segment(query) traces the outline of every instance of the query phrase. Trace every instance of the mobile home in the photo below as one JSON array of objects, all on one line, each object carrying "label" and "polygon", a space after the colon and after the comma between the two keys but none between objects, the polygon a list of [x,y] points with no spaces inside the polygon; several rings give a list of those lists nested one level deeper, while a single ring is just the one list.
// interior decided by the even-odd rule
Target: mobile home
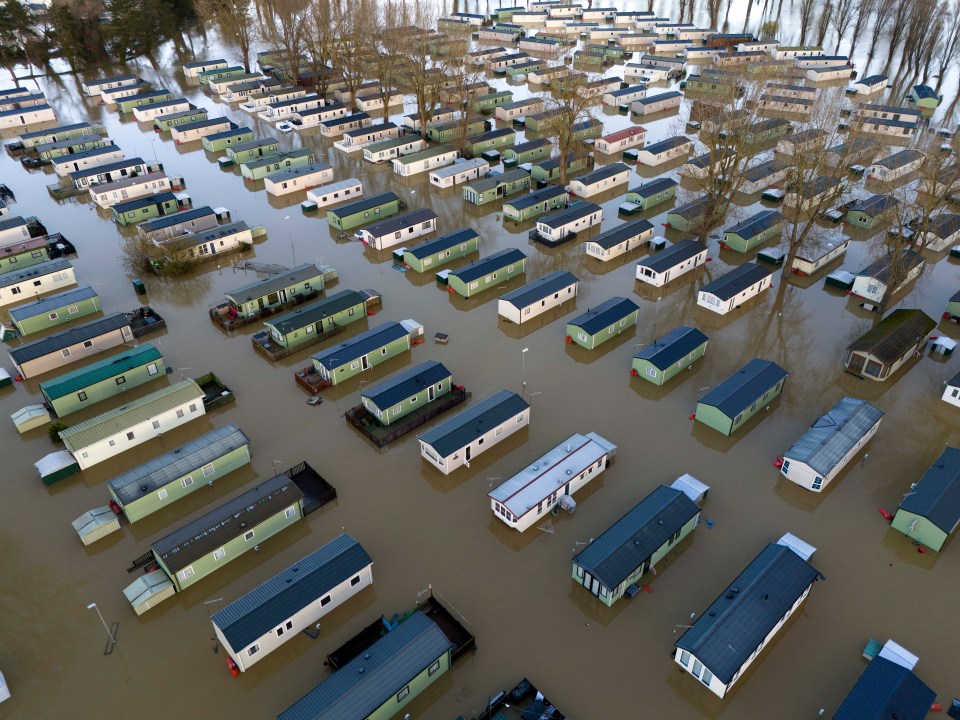
[{"label": "mobile home", "polygon": [[553,309],[570,300],[575,299],[580,282],[578,278],[568,271],[560,270],[546,275],[500,297],[498,301],[498,315],[506,320],[519,325]]},{"label": "mobile home", "polygon": [[649,181],[628,190],[625,200],[638,206],[642,209],[646,210],[661,203],[667,202],[674,198],[678,184],[674,179],[661,177]]},{"label": "mobile home", "polygon": [[470,159],[459,159],[451,165],[431,171],[429,175],[430,184],[440,188],[448,188],[486,176],[489,172],[490,166],[488,162],[480,158],[472,158]]},{"label": "mobile home", "polygon": [[31,378],[92,356],[119,345],[131,342],[134,338],[129,319],[122,313],[116,313],[104,317],[10,349],[8,353],[17,372],[24,378]]},{"label": "mobile home", "polygon": [[638,151],[638,164],[646,166],[656,166],[678,158],[685,157],[693,151],[693,141],[685,136],[672,136],[668,139],[646,146]]},{"label": "mobile home", "polygon": [[725,435],[730,436],[753,416],[765,409],[772,400],[781,394],[788,372],[772,361],[754,358],[732,375],[717,385],[699,399],[696,408],[695,419]]},{"label": "mobile home", "polygon": [[653,236],[654,227],[651,223],[642,219],[640,219],[618,225],[611,229],[601,233],[586,243],[584,249],[586,254],[602,262],[610,261],[638,247],[646,245]]},{"label": "mobile home", "polygon": [[517,248],[508,248],[457,269],[449,271],[446,276],[446,282],[450,290],[467,299],[492,287],[497,287],[513,277],[525,273],[526,255]]},{"label": "mobile home", "polygon": [[307,200],[316,204],[317,208],[342,202],[348,199],[354,200],[362,197],[363,189],[362,183],[358,180],[351,178],[307,191]]},{"label": "mobile home", "polygon": [[396,174],[403,176],[411,176],[451,164],[459,157],[459,151],[449,145],[442,144],[420,152],[396,158],[392,160],[393,169]]},{"label": "mobile home", "polygon": [[411,240],[436,231],[438,216],[431,208],[418,208],[358,230],[355,234],[363,243],[377,250],[383,250],[403,242]]},{"label": "mobile home", "polygon": [[901,309],[894,311],[870,329],[846,348],[847,355],[844,364],[845,370],[858,377],[883,382],[893,376],[899,368],[922,352],[936,323],[919,309]]},{"label": "mobile home", "polygon": [[680,326],[634,352],[631,368],[631,374],[659,386],[663,385],[683,370],[687,369],[706,352],[708,341],[707,336],[695,328],[687,326]]},{"label": "mobile home", "polygon": [[480,238],[475,230],[468,228],[462,228],[411,248],[404,248],[402,256],[404,265],[417,272],[425,272],[470,254],[478,251]]},{"label": "mobile home", "polygon": [[578,233],[582,232],[602,222],[603,211],[599,205],[583,201],[579,201],[537,220],[536,229],[530,232],[530,238],[547,245],[557,245],[574,239]]},{"label": "mobile home", "polygon": [[410,331],[403,323],[387,322],[316,354],[311,357],[314,369],[327,384],[336,385],[364,372],[410,349]]},{"label": "mobile home", "polygon": [[675,244],[639,261],[636,271],[636,279],[657,287],[661,287],[672,280],[693,270],[706,262],[707,250],[706,246],[694,240],[683,240]]},{"label": "mobile home", "polygon": [[697,305],[724,316],[748,300],[759,295],[772,285],[772,273],[767,269],[755,263],[746,263],[732,269],[722,276],[699,289],[697,299]]},{"label": "mobile home", "polygon": [[271,195],[278,196],[311,189],[331,181],[334,175],[332,166],[322,162],[315,162],[311,164],[274,174],[264,178],[264,189]]},{"label": "mobile home", "polygon": [[366,307],[364,297],[354,290],[343,290],[312,303],[300,306],[296,309],[279,316],[264,321],[264,326],[269,334],[271,341],[284,348],[292,348],[299,345],[316,343],[318,337],[332,332],[344,326],[366,318]]},{"label": "mobile home", "polygon": [[620,161],[599,168],[593,171],[570,180],[570,191],[573,195],[583,198],[591,197],[627,183],[631,172],[629,167]]},{"label": "mobile home", "polygon": [[11,272],[0,274],[0,307],[6,306],[42,295],[75,284],[76,280],[73,265],[63,257],[55,260],[50,260]]},{"label": "mobile home", "polygon": [[566,327],[566,339],[589,350],[594,349],[604,342],[618,336],[624,332],[633,332],[637,322],[639,307],[632,299],[620,297],[614,297],[590,309],[585,313],[567,322]]},{"label": "mobile home", "polygon": [[530,185],[530,175],[525,169],[515,168],[498,174],[493,174],[483,179],[466,186],[463,190],[464,200],[475,205],[480,205],[529,189]]},{"label": "mobile home", "polygon": [[13,325],[21,336],[49,330],[58,326],[100,311],[101,303],[96,291],[90,285],[82,285],[8,310]]},{"label": "mobile home", "polygon": [[372,221],[392,216],[400,211],[400,201],[398,196],[390,191],[351,202],[334,209],[327,211],[326,216],[330,225],[341,231],[345,231]]},{"label": "mobile home", "polygon": [[151,172],[90,187],[90,198],[94,205],[103,208],[111,208],[115,205],[139,198],[164,193],[181,187],[174,185],[176,179],[172,179],[161,172]]},{"label": "mobile home", "polygon": [[440,363],[435,361],[427,361],[392,376],[384,382],[365,389],[361,393],[361,401],[364,408],[384,426],[396,422],[438,398],[451,392],[452,386],[452,373]]}]

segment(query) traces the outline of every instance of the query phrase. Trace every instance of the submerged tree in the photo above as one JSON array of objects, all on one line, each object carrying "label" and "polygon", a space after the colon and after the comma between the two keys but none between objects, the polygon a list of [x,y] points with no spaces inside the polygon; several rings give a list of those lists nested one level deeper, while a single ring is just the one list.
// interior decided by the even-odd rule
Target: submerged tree
[{"label": "submerged tree", "polygon": [[591,76],[585,73],[571,72],[558,77],[552,78],[548,89],[540,94],[542,102],[542,111],[546,117],[541,123],[539,132],[551,138],[557,151],[560,163],[560,186],[566,186],[568,166],[571,160],[586,157],[589,153],[589,148],[578,136],[578,132],[588,123],[598,122],[597,113],[602,100],[602,95],[595,86],[591,86]]},{"label": "submerged tree", "polygon": [[251,14],[250,3],[245,0],[194,0],[194,8],[199,18],[217,28],[222,38],[227,42],[235,45],[239,56],[239,60],[246,72],[250,72],[251,64],[251,50],[255,37],[255,21]]}]

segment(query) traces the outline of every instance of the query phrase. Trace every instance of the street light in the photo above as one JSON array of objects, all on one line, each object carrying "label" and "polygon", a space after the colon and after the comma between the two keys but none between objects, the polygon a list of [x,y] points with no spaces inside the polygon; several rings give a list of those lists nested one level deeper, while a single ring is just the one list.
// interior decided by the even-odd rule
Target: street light
[{"label": "street light", "polygon": [[[223,596],[218,598],[212,599],[204,602],[203,604],[207,607],[208,613],[208,619],[210,619],[212,624],[212,611],[210,606],[215,603],[223,601]],[[213,648],[213,653],[217,654],[219,649],[218,638],[215,631],[214,633],[214,637],[210,640],[216,643]]]},{"label": "street light", "polygon": [[180,372],[182,381],[184,378],[185,380],[184,371],[189,371],[193,369],[190,367],[177,367],[176,370]]},{"label": "street light", "polygon": [[292,236],[292,232],[289,225],[290,216],[288,215],[283,217],[290,242],[293,262],[293,266],[296,266],[295,253],[294,243]]},{"label": "street light", "polygon": [[271,463],[272,463],[273,475],[276,476],[277,474],[277,466],[278,464],[282,464],[285,462],[282,460],[272,460]]},{"label": "street light", "polygon": [[526,354],[530,348],[523,348],[522,351],[522,394],[525,393],[526,384],[525,377],[525,360]]},{"label": "street light", "polygon": [[110,642],[110,646],[111,648],[116,645],[116,641],[113,634],[107,625],[96,603],[92,602],[87,605],[87,609],[94,609],[99,617],[104,628],[108,635]]}]

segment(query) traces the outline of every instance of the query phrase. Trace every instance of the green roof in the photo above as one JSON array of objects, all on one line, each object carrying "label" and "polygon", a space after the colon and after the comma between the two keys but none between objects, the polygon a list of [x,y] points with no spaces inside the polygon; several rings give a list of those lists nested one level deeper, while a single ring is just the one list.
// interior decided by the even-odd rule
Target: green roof
[{"label": "green roof", "polygon": [[137,424],[150,419],[163,412],[171,410],[191,400],[199,400],[204,394],[200,387],[192,379],[187,379],[62,431],[59,436],[69,450],[75,451],[113,436]]},{"label": "green roof", "polygon": [[39,388],[44,396],[51,401],[81,390],[102,381],[157,360],[162,360],[162,355],[158,349],[150,343],[146,343],[129,351],[81,368],[40,384]]}]

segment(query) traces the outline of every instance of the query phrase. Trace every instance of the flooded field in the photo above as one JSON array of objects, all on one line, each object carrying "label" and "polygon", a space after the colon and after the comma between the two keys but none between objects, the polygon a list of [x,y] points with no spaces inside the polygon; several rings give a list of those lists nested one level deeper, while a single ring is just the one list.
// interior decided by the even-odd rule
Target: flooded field
[{"label": "flooded field", "polygon": [[[194,144],[182,146],[85,99],[74,77],[39,82],[62,122],[99,122],[127,155],[161,162],[168,173],[183,176],[194,205],[226,206],[235,219],[267,227],[267,236],[243,259],[285,266],[317,260],[339,270],[339,289],[375,289],[383,294],[383,310],[351,332],[410,317],[425,325],[427,342],[352,381],[323,392],[324,403],[312,408],[292,376],[321,345],[272,364],[254,352],[250,339],[259,323],[225,335],[206,314],[226,291],[258,277],[233,267],[241,256],[223,256],[184,279],[141,275],[149,293],[138,298],[123,261],[119,228],[87,201],[55,203],[45,188],[56,176],[32,171],[0,153],[0,180],[17,193],[13,214],[36,217],[77,245],[76,279],[94,286],[106,311],[128,311],[146,302],[166,319],[168,330],[150,338],[174,372],[67,420],[72,424],[179,380],[213,371],[236,392],[236,402],[58,484],[43,487],[31,464],[55,448],[41,429],[19,437],[9,424],[0,442],[6,468],[0,542],[5,554],[0,584],[0,667],[13,691],[0,716],[25,720],[99,716],[114,718],[271,718],[326,678],[325,655],[379,616],[406,611],[430,587],[468,620],[479,647],[406,708],[412,718],[471,718],[495,694],[527,676],[567,715],[581,719],[814,718],[821,707],[829,717],[864,668],[860,653],[868,639],[894,639],[921,657],[917,673],[946,703],[958,692],[957,600],[960,594],[960,549],[954,539],[940,553],[921,554],[876,512],[894,508],[947,444],[957,444],[960,413],[939,400],[943,382],[957,372],[957,359],[917,358],[890,383],[872,383],[841,373],[844,347],[870,326],[872,316],[818,279],[801,283],[775,275],[773,290],[725,318],[695,306],[696,287],[751,258],[710,244],[710,264],[658,292],[633,280],[643,249],[604,266],[586,258],[581,241],[550,249],[528,243],[525,226],[503,221],[498,204],[466,208],[460,187],[441,192],[430,187],[425,174],[400,183],[390,169],[338,152],[318,135],[285,134],[185,83],[176,58],[162,57],[161,69],[138,68],[143,77],[288,147],[308,145],[335,168],[335,179],[360,178],[368,195],[393,189],[412,207],[433,207],[442,234],[467,225],[481,234],[481,257],[512,246],[528,254],[527,281],[566,268],[582,281],[576,301],[522,330],[497,320],[496,298],[517,283],[464,302],[425,276],[392,268],[392,258],[333,235],[322,214],[301,214],[299,193],[277,201]],[[306,460],[338,489],[338,501],[141,617],[134,616],[121,591],[135,578],[125,570],[154,540],[263,478]],[[524,393],[532,405],[531,425],[447,477],[422,462],[414,433],[380,451],[345,422],[342,414],[358,403],[361,386],[428,359],[440,360],[477,400],[504,388]],[[790,531],[818,548],[812,562],[824,575],[801,610],[722,703],[672,662],[672,642],[765,545]],[[234,680],[213,637],[208,615],[345,530],[358,539],[374,559],[374,585],[323,619],[318,639],[299,636]],[[702,524],[647,580],[652,590],[608,608],[570,579],[570,556],[656,487],[688,472],[711,486]],[[84,549],[69,523],[89,508],[107,504],[106,480],[217,426],[238,424],[252,440],[253,464],[151,517]],[[595,432],[619,446],[615,463],[578,496],[576,514],[561,513],[520,535],[490,513],[486,492],[573,433]],[[866,460],[853,466],[819,496],[791,485],[770,465],[814,420],[845,394],[867,399],[887,413]],[[773,360],[791,372],[782,397],[730,439],[688,419],[699,397],[755,356]],[[680,324],[694,325],[711,337],[707,354],[692,370],[660,389],[628,374],[634,350]],[[637,331],[590,352],[564,343],[564,321],[616,295],[633,297],[641,306]],[[960,264],[942,255],[897,307],[918,307],[936,319],[960,282]],[[36,379],[0,392],[0,414],[7,416],[39,398]],[[649,143],[682,131],[682,119],[670,116],[643,122]],[[841,266],[854,272],[868,263],[870,240],[857,234]],[[117,651],[104,657],[105,633],[89,602],[119,626]],[[603,231],[619,224],[617,195],[604,201]],[[605,113],[605,133],[630,125],[625,114]],[[670,203],[646,215],[660,235]],[[936,332],[960,339],[958,327],[943,321]],[[491,78],[521,99],[529,89]],[[450,334],[447,346],[432,342],[437,331]]]}]

